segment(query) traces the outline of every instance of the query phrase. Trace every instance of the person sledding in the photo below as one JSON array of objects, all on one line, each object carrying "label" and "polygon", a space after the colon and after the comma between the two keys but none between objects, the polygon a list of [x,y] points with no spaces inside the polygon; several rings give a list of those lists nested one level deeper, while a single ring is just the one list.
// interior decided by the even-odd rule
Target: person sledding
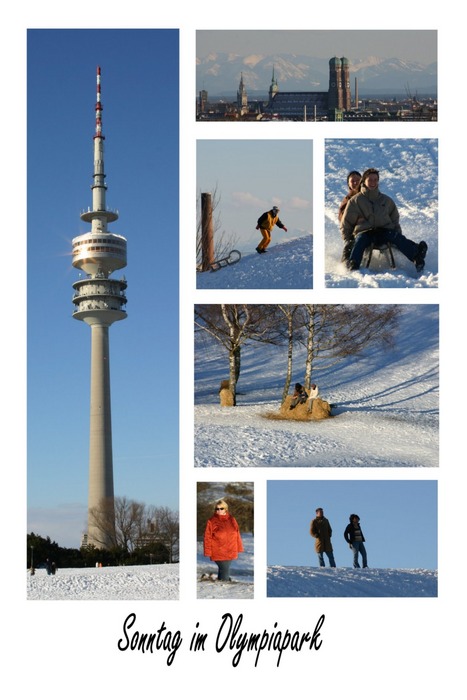
[{"label": "person sledding", "polygon": [[388,196],[382,193],[379,188],[379,172],[374,168],[369,168],[363,173],[359,187],[359,192],[350,198],[346,206],[340,222],[341,233],[345,243],[343,256],[349,270],[358,270],[360,266],[365,249],[372,244],[381,245],[387,243],[394,244],[404,256],[413,262],[419,274],[424,268],[427,250],[428,246],[425,241],[415,242],[403,236],[399,220],[399,213],[395,202]]},{"label": "person sledding", "polygon": [[271,241],[271,232],[275,225],[287,232],[287,228],[285,226],[280,220],[278,215],[280,210],[275,204],[272,209],[262,214],[257,221],[256,230],[260,230],[262,235],[262,239],[256,249],[259,254],[265,253]]}]

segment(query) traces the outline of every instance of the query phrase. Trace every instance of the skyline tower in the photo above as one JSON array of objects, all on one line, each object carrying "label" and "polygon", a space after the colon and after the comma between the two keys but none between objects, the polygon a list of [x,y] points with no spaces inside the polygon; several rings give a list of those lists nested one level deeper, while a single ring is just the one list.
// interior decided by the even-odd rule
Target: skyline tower
[{"label": "skyline tower", "polygon": [[[102,131],[101,70],[98,65],[96,78],[97,88],[95,134],[93,138],[94,168],[92,191],[92,207],[81,213],[80,218],[91,225],[91,231],[74,238],[72,242],[72,265],[86,275],[73,284],[74,291],[73,302],[75,306],[73,317],[86,323],[91,329],[90,430],[89,463],[88,522],[87,543],[106,550],[113,545],[115,523],[110,389],[109,330],[112,323],[126,318],[126,280],[110,278],[113,272],[127,266],[127,243],[125,237],[108,231],[108,225],[118,219],[118,211],[106,209],[106,187],[104,164],[104,138]],[[94,518],[96,511],[100,513],[99,519]]]}]

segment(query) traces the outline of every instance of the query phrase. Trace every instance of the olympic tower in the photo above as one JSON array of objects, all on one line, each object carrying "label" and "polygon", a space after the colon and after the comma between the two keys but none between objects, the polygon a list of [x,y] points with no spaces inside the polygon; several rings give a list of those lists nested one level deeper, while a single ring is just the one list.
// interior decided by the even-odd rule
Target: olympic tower
[{"label": "olympic tower", "polygon": [[83,321],[91,327],[91,373],[88,519],[87,543],[102,549],[108,549],[113,545],[115,523],[112,446],[109,351],[109,328],[112,323],[126,318],[125,304],[127,300],[125,294],[127,285],[124,278],[118,280],[111,277],[113,272],[127,266],[127,242],[123,236],[109,232],[108,225],[118,219],[118,212],[107,209],[104,164],[104,137],[102,131],[101,70],[97,67],[97,99],[95,108],[96,118],[94,141],[94,171],[92,188],[92,207],[81,214],[81,219],[91,225],[91,231],[74,238],[72,242],[72,265],[84,273],[73,285],[74,318]]}]

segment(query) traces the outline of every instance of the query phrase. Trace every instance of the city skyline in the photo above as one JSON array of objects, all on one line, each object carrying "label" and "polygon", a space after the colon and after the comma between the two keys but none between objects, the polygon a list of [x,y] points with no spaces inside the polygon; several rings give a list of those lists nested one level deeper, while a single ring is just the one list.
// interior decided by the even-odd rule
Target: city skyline
[{"label": "city skyline", "polygon": [[[112,328],[110,359],[115,495],[178,511],[178,54],[178,31],[170,30],[28,30],[28,407],[28,530],[57,541],[61,546],[78,547],[86,526],[89,447],[89,334],[72,317],[72,284],[78,277],[71,263],[71,240],[88,230],[88,224],[80,220],[80,213],[91,205],[96,65],[100,65],[105,76],[102,96],[108,209],[119,209],[119,219],[111,229],[128,240],[128,319]],[[148,85],[161,86],[168,108],[158,111],[158,89],[146,90]]]}]

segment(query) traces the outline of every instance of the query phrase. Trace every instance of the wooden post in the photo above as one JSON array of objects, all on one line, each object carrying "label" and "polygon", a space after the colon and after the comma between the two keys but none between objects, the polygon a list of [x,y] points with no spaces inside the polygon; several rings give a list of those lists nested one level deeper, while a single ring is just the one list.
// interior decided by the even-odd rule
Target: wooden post
[{"label": "wooden post", "polygon": [[211,193],[201,193],[201,200],[202,232],[202,271],[208,271],[214,260],[213,220],[212,215],[212,200]]}]

